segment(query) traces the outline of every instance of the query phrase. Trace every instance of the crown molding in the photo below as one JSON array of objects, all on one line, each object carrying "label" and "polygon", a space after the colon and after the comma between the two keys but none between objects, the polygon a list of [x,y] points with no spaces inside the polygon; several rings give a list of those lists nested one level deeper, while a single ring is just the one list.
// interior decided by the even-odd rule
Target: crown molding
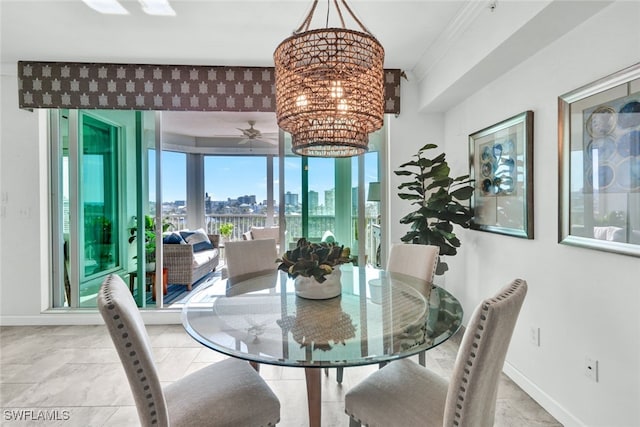
[{"label": "crown molding", "polygon": [[461,8],[459,12],[450,22],[423,54],[412,71],[416,77],[418,82],[422,81],[433,67],[446,56],[450,49],[458,40],[465,31],[474,23],[477,18],[485,9],[490,9],[491,4],[495,4],[495,0],[470,0]]}]

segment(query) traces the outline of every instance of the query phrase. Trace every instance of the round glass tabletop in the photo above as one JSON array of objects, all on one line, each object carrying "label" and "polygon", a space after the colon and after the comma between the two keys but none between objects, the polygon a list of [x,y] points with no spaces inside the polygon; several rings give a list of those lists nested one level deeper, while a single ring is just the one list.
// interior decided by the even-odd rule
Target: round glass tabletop
[{"label": "round glass tabletop", "polygon": [[371,268],[362,268],[342,265],[342,292],[340,296],[324,300],[307,299],[296,296],[294,282],[286,273],[275,271],[258,273],[221,284],[222,292],[208,288],[194,294],[185,305],[182,312],[183,325],[189,334],[205,346],[237,358],[276,365],[306,367],[342,367],[377,363],[409,356],[436,346],[451,337],[460,328],[463,312],[458,300],[445,290],[413,277]]}]

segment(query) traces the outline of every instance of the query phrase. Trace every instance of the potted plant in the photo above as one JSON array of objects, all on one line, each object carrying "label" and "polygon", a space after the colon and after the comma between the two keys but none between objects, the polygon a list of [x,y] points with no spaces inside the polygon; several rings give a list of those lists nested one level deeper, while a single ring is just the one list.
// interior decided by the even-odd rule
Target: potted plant
[{"label": "potted plant", "polygon": [[231,223],[221,223],[219,227],[219,232],[222,237],[226,240],[227,240],[231,237],[234,227],[235,226]]},{"label": "potted plant", "polygon": [[318,243],[311,243],[305,238],[300,238],[297,243],[296,248],[288,251],[280,258],[276,260],[279,264],[278,270],[287,272],[290,277],[296,280],[296,294],[305,298],[318,299],[332,298],[340,294],[341,290],[339,265],[354,261],[350,256],[350,249],[335,243],[322,242]]},{"label": "potted plant", "polygon": [[[155,269],[156,253],[156,241],[155,218],[149,215],[145,215],[144,220],[145,253],[145,263],[146,261],[148,271]],[[134,223],[130,230],[129,243],[133,243],[137,237],[138,227],[137,220],[134,216]],[[163,220],[162,225],[162,232],[168,231],[172,224]]]},{"label": "potted plant", "polygon": [[[440,255],[456,255],[457,249],[462,244],[453,230],[454,223],[464,228],[469,228],[473,213],[470,207],[462,202],[470,199],[474,189],[468,174],[454,178],[450,177],[450,169],[443,153],[431,158],[424,154],[429,150],[437,148],[436,144],[426,144],[413,156],[417,158],[399,166],[400,170],[395,171],[395,175],[408,177],[409,181],[401,184],[397,189],[405,191],[397,194],[401,199],[409,201],[418,208],[400,219],[400,223],[411,225],[410,230],[401,238],[402,242],[417,244],[434,245],[440,248]],[[440,257],[436,271],[436,275],[443,275],[448,269],[447,264]]]}]

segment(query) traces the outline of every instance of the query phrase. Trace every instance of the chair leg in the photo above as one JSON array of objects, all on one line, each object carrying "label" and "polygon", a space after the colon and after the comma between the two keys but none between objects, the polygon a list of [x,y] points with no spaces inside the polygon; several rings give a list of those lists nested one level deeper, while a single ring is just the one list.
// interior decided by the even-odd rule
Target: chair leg
[{"label": "chair leg", "polygon": [[418,360],[419,358],[419,364],[424,367],[426,366],[426,352],[424,351],[422,352],[420,352],[419,355]]},{"label": "chair leg", "polygon": [[355,419],[351,417],[350,416],[350,420],[349,427],[361,427],[361,423]]},{"label": "chair leg", "polygon": [[[338,367],[337,369],[336,367],[337,377],[337,383],[340,384],[342,383],[343,379],[344,368],[340,367]],[[329,371],[328,368],[324,368],[325,375],[327,376],[329,375]]]}]

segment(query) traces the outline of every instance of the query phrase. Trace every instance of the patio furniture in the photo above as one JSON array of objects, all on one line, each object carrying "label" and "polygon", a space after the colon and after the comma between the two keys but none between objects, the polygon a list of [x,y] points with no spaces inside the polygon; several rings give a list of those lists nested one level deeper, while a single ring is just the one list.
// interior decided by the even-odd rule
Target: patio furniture
[{"label": "patio furniture", "polygon": [[280,244],[280,235],[279,226],[267,227],[260,227],[252,226],[249,231],[245,232],[242,236],[243,240],[251,240],[274,239],[276,242],[276,247],[279,248]]},{"label": "patio furniture", "polygon": [[[208,240],[209,246],[205,249],[200,249],[198,245],[206,242],[191,244],[187,241],[184,243],[167,243],[167,238],[165,237],[163,245],[163,267],[168,268],[168,284],[176,284],[185,285],[190,292],[193,284],[215,270],[219,263],[219,251],[218,247],[219,235],[208,234]],[[184,229],[180,234],[193,233]]]},{"label": "patio furniture", "polygon": [[[146,287],[147,291],[151,290],[152,296],[152,300],[156,301],[156,271],[152,270],[145,273],[145,281],[147,285]],[[163,267],[162,272],[163,295],[166,295],[168,291],[168,269]],[[135,281],[137,277],[137,272],[135,270],[129,273],[129,288],[131,293],[133,294],[134,290]]]}]

